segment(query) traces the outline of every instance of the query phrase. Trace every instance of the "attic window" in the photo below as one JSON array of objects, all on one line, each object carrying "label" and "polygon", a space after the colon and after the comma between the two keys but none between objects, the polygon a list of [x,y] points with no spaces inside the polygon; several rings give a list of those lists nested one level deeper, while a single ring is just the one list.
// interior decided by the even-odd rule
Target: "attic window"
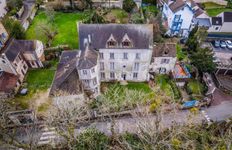
[{"label": "attic window", "polygon": [[117,42],[113,36],[112,33],[107,41],[107,47],[112,48],[112,47],[116,47],[117,43]]},{"label": "attic window", "polygon": [[122,40],[122,47],[129,48],[127,47],[132,47],[132,43],[128,35],[126,34],[125,34]]},{"label": "attic window", "polygon": [[116,42],[116,41],[111,40],[109,41],[108,41],[107,45],[108,43],[108,47],[115,47],[117,43]]},{"label": "attic window", "polygon": [[123,42],[122,43],[123,47],[131,47],[131,42],[127,40]]},{"label": "attic window", "polygon": [[169,52],[168,51],[164,51],[164,53],[166,56]]}]

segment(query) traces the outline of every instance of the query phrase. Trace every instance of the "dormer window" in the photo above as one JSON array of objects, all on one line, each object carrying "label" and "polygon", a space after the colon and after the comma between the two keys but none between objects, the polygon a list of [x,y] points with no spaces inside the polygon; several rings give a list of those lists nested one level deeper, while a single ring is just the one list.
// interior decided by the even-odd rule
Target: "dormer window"
[{"label": "dormer window", "polygon": [[130,39],[127,34],[125,34],[122,40],[122,47],[127,48],[131,48],[132,47],[132,43]]},{"label": "dormer window", "polygon": [[131,47],[131,42],[127,40],[127,41],[122,42],[123,47]]},{"label": "dormer window", "polygon": [[115,47],[116,46],[116,42],[112,40],[113,41],[108,41],[107,45],[108,43],[108,47]]},{"label": "dormer window", "polygon": [[108,48],[112,48],[117,46],[117,42],[113,36],[112,33],[107,41],[107,46]]}]

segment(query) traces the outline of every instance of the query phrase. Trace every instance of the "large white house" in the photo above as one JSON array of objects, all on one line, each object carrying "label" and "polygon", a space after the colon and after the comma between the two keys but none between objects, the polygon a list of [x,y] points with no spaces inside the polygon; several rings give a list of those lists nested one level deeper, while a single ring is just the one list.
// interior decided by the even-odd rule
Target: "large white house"
[{"label": "large white house", "polygon": [[[139,82],[148,81],[150,77],[149,73],[153,50],[153,25],[136,25],[128,24],[124,25],[120,24],[78,24],[79,44],[80,51],[78,52],[69,51],[63,52],[53,83],[50,93],[50,95],[54,96],[58,93],[69,93],[74,97],[78,97],[83,90],[95,97],[100,94],[100,82],[121,81],[125,80],[128,81]],[[77,77],[71,81],[76,84],[70,84],[69,87],[63,88],[70,79],[74,72],[77,74],[71,78]],[[73,81],[78,79],[78,83],[82,88],[76,91],[76,85],[78,84]],[[66,66],[63,62],[66,56],[67,58]]]},{"label": "large white house", "polygon": [[207,19],[209,18],[203,10],[197,6],[197,4],[192,0],[159,0],[158,3],[158,5],[162,8],[162,12],[163,24],[167,29],[167,33],[166,34],[170,36],[175,36],[188,37],[189,34],[191,30],[191,27],[193,23],[193,19],[196,18]]}]

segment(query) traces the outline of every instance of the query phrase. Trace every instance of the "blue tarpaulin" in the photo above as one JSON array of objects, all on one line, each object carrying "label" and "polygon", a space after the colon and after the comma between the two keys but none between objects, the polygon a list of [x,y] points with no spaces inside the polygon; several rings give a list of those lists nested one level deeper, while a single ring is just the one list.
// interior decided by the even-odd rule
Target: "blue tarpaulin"
[{"label": "blue tarpaulin", "polygon": [[196,100],[191,100],[193,101],[188,101],[183,104],[183,107],[192,107],[196,106],[196,105],[198,101]]}]

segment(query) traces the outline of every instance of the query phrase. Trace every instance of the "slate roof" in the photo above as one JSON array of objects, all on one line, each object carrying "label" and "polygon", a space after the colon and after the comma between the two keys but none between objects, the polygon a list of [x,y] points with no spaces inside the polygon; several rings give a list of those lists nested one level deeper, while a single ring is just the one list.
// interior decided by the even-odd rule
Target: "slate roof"
[{"label": "slate roof", "polygon": [[54,77],[52,85],[50,90],[50,94],[51,96],[55,96],[64,94],[65,95],[66,93],[70,95],[82,93],[82,86],[79,79],[78,73],[76,67],[76,63],[78,59],[79,55],[79,51],[77,50],[74,50],[70,51],[63,51],[61,57],[60,61],[57,67],[57,70]]},{"label": "slate roof", "polygon": [[176,44],[174,43],[161,43],[154,45],[152,57],[176,57]]},{"label": "slate roof", "polygon": [[220,17],[212,17],[212,25],[220,25],[221,27],[222,23],[222,18]]},{"label": "slate roof", "polygon": [[224,22],[232,22],[232,12],[224,12]]},{"label": "slate roof", "polygon": [[18,55],[19,54],[24,51],[34,51],[35,49],[35,41],[31,40],[20,40],[12,39],[5,45],[7,45],[4,50],[3,50],[7,57],[12,63]]},{"label": "slate roof", "polygon": [[185,7],[186,3],[182,0],[174,0],[176,1],[172,1],[174,2],[170,4],[169,7],[172,11],[173,12],[175,13],[176,12],[180,10],[184,7]]},{"label": "slate roof", "polygon": [[151,46],[153,42],[153,27],[151,24],[147,25],[143,24],[144,25],[132,24],[79,24],[78,27],[80,51],[85,49],[84,41],[90,34],[91,38],[91,46],[95,49],[105,48],[106,47],[106,43],[110,36],[112,34],[114,38],[115,38],[117,42],[121,42],[125,34],[127,34],[130,39],[132,40],[134,48],[139,49],[148,49],[150,44]]},{"label": "slate roof", "polygon": [[87,46],[85,50],[81,51],[81,55],[80,58],[77,63],[77,69],[80,70],[85,69],[89,69],[97,65],[98,54],[99,53],[90,46]]},{"label": "slate roof", "polygon": [[9,93],[13,92],[17,84],[18,78],[19,77],[13,74],[9,73],[2,71],[4,72],[0,72],[0,92]]},{"label": "slate roof", "polygon": [[204,13],[204,11],[200,8],[199,8],[195,11],[194,16],[197,17]]}]

